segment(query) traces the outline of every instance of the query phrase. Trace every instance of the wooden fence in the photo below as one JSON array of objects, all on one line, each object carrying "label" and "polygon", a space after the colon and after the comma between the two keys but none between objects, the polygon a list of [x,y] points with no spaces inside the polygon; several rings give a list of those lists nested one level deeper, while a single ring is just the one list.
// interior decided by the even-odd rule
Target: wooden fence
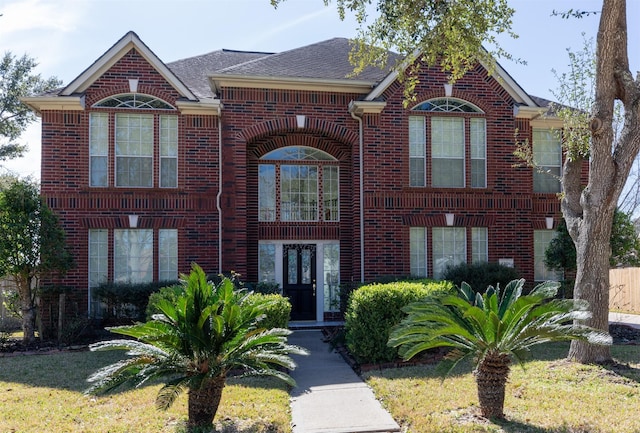
[{"label": "wooden fence", "polygon": [[619,311],[640,314],[640,268],[621,268],[610,270],[610,295],[609,306],[611,311]]}]

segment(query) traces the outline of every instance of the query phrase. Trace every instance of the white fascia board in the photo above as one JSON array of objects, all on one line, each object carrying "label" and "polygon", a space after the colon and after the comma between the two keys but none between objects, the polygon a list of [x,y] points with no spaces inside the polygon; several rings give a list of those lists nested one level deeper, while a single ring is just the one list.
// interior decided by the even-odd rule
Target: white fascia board
[{"label": "white fascia board", "polygon": [[138,37],[134,32],[129,32],[123,37],[62,91],[59,95],[66,96],[83,92],[105,72],[111,67],[131,49],[134,48],[184,97],[191,100],[198,100],[195,96],[143,42]]},{"label": "white fascia board", "polygon": [[516,118],[529,120],[531,127],[538,128],[544,128],[557,129],[563,127],[563,122],[561,118],[548,113],[548,108],[544,107],[514,106],[514,117]]},{"label": "white fascia board", "polygon": [[387,103],[383,101],[368,101],[351,101],[348,108],[349,112],[354,114],[358,116],[362,116],[364,114],[380,114],[386,106]]},{"label": "white fascia board", "polygon": [[221,101],[216,99],[202,99],[198,102],[192,101],[177,101],[176,105],[181,114],[188,115],[211,115],[220,116],[222,107]]},{"label": "white fascia board", "polygon": [[213,89],[217,94],[223,87],[292,90],[323,91],[345,93],[356,93],[365,94],[372,89],[374,82],[361,80],[336,80],[307,78],[262,76],[230,75],[220,74],[222,75],[213,75],[209,77]]},{"label": "white fascia board", "polygon": [[39,116],[43,110],[54,110],[58,111],[62,110],[71,111],[81,111],[85,109],[85,101],[84,96],[67,96],[63,97],[57,96],[36,96],[32,97],[26,97],[20,98],[21,101],[35,111]]}]

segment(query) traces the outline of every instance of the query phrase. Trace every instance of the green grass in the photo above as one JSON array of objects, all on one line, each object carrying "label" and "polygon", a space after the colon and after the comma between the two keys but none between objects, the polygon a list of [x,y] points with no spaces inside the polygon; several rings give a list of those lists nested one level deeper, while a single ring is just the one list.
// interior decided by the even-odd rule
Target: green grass
[{"label": "green grass", "polygon": [[569,344],[552,344],[536,348],[531,361],[526,364],[525,370],[516,365],[512,366],[505,402],[506,420],[495,423],[480,419],[475,384],[470,366],[461,367],[450,377],[444,380],[434,374],[434,366],[400,368],[367,373],[365,378],[383,404],[408,433],[468,433],[475,432],[539,433],[640,433],[640,418],[637,414],[640,401],[640,346],[615,346],[611,348],[614,358],[624,365],[613,368],[565,362]]},{"label": "green grass", "polygon": [[[183,432],[187,417],[186,393],[182,395],[168,411],[159,411],[154,407],[155,397],[160,385],[150,385],[141,388],[99,397],[83,395],[83,391],[89,386],[85,379],[98,368],[111,363],[122,357],[122,352],[90,352],[82,351],[0,358],[0,432],[40,433],[45,432],[57,433],[104,432],[114,433],[149,432],[172,433]],[[257,378],[229,379],[215,420],[218,432],[262,433],[290,433],[289,396],[287,386],[273,379]]]}]

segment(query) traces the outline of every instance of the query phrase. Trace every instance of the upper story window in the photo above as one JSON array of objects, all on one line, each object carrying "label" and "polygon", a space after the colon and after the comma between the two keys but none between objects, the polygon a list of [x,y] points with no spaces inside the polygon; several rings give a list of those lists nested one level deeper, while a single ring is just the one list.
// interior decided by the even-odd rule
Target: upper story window
[{"label": "upper story window", "polygon": [[115,187],[148,187],[177,188],[178,146],[178,119],[177,115],[143,112],[147,110],[174,110],[171,105],[155,97],[137,94],[125,94],[108,98],[94,104],[93,108],[123,108],[123,112],[103,112],[97,111],[90,113],[89,126],[89,169],[90,173],[89,184],[94,187],[108,187],[112,181]]},{"label": "upper story window", "polygon": [[[429,185],[438,188],[461,188],[469,186],[473,188],[486,188],[486,122],[483,111],[469,102],[453,98],[437,98],[420,103],[412,109],[412,114],[409,118],[409,175],[410,186],[423,187]],[[467,172],[472,176],[467,179]]]},{"label": "upper story window", "polygon": [[557,193],[561,192],[560,178],[561,174],[562,160],[561,138],[559,132],[547,129],[533,129],[533,157],[535,166],[533,178],[534,185],[534,192],[541,193]]},{"label": "upper story window", "polygon": [[317,149],[301,146],[291,146],[270,151],[260,159],[258,170],[259,182],[258,195],[259,221],[339,221],[339,172],[338,161],[327,153]]}]

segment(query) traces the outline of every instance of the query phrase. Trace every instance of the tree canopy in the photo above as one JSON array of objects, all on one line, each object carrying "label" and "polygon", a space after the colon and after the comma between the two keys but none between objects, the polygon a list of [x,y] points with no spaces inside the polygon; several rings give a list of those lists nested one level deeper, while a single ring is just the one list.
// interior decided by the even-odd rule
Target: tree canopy
[{"label": "tree canopy", "polygon": [[0,60],[0,162],[21,156],[27,147],[19,144],[16,141],[29,125],[37,119],[34,112],[27,106],[21,102],[20,98],[34,95],[49,91],[61,85],[61,81],[54,77],[46,79],[33,72],[37,65],[36,61],[27,55],[19,57],[7,51]]}]

